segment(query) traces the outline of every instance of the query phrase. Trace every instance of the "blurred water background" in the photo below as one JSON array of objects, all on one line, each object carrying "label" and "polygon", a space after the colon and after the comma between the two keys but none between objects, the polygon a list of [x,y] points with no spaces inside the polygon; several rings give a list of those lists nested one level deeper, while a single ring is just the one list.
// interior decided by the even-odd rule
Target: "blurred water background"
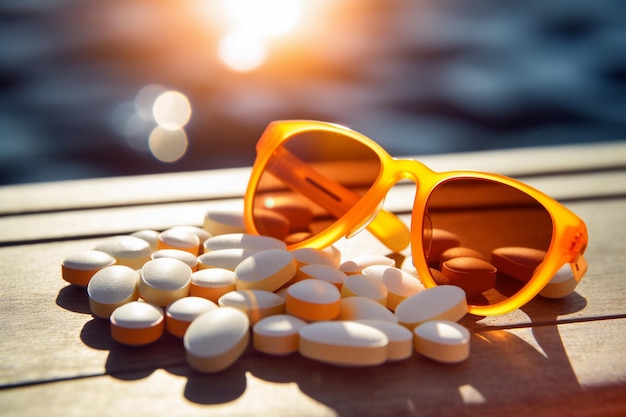
[{"label": "blurred water background", "polygon": [[0,4],[0,184],[7,184],[244,166],[252,164],[256,140],[270,120],[294,118],[318,119],[344,124],[373,138],[396,156],[626,139],[626,6],[623,0],[416,0],[90,0],[3,0]]}]

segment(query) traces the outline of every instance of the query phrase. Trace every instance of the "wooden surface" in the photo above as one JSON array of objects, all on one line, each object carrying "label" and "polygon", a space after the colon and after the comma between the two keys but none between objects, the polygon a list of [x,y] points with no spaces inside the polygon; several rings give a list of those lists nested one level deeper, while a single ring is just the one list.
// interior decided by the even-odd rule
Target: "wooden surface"
[{"label": "wooden surface", "polygon": [[[153,176],[0,187],[0,295],[0,416],[239,415],[329,416],[338,415],[410,415],[621,416],[626,415],[626,142],[600,145],[500,151],[421,158],[434,169],[482,169],[515,176],[556,197],[587,221],[590,238],[586,256],[591,267],[575,293],[560,301],[536,298],[524,308],[504,316],[486,318],[467,316],[461,322],[472,331],[470,359],[460,365],[444,366],[417,356],[400,363],[362,369],[338,368],[313,362],[296,355],[285,358],[269,358],[250,348],[233,367],[218,375],[200,375],[186,365],[181,341],[168,335],[144,349],[120,346],[111,339],[106,322],[91,318],[85,290],[69,286],[60,278],[60,261],[74,252],[90,248],[103,237],[147,228],[159,230],[182,224],[200,225],[206,211],[225,206],[240,207],[249,169],[238,169]],[[387,253],[367,232],[354,238],[336,243],[346,257],[364,253]],[[414,188],[413,184],[396,185],[385,204],[408,221]]]}]

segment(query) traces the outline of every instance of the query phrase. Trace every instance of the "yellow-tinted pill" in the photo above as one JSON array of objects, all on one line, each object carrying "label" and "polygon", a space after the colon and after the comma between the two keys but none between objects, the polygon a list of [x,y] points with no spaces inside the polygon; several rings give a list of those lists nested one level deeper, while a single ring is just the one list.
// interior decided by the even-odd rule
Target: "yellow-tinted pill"
[{"label": "yellow-tinted pill", "polygon": [[148,302],[159,306],[164,307],[176,300],[188,296],[192,272],[191,268],[183,262],[177,259],[169,258],[159,258],[147,262],[142,268],[138,285],[140,296]]},{"label": "yellow-tinted pill", "polygon": [[208,269],[203,269],[193,273],[191,276],[191,282],[189,291],[189,295],[194,296],[203,297],[216,303],[222,295],[235,290],[235,278],[234,271],[221,268],[210,268]]},{"label": "yellow-tinted pill", "polygon": [[364,297],[349,297],[347,298],[342,298],[340,302],[340,311],[337,317],[338,320],[361,320],[370,319],[395,323],[399,322],[398,321],[397,317],[388,309],[372,299]]},{"label": "yellow-tinted pill", "polygon": [[438,320],[459,321],[468,311],[468,307],[465,293],[460,287],[449,285],[445,285],[426,289],[415,294],[407,298],[397,306],[395,313],[399,323],[411,330],[420,324],[427,321]]},{"label": "yellow-tinted pill", "polygon": [[359,323],[365,324],[373,327],[383,332],[388,337],[387,354],[387,360],[388,362],[405,360],[411,357],[414,349],[413,344],[413,334],[409,330],[402,326],[393,322],[378,320],[367,319],[365,320],[358,320]]},{"label": "yellow-tinted pill", "polygon": [[408,297],[416,293],[425,289],[421,281],[409,273],[398,268],[375,265],[364,269],[362,273],[367,276],[371,276],[384,285],[388,292],[386,305],[388,309],[394,311],[399,303]]},{"label": "yellow-tinted pill", "polygon": [[340,292],[335,286],[327,282],[313,279],[307,279],[293,284],[287,288],[285,303],[287,313],[307,321],[313,321],[332,320],[338,316],[340,309]]},{"label": "yellow-tinted pill", "polygon": [[470,335],[468,330],[460,324],[454,322],[442,320],[434,320],[421,324],[414,329],[414,345],[415,351],[422,355],[438,362],[447,363],[456,363],[461,362],[467,359],[469,355],[470,345]]},{"label": "yellow-tinted pill", "polygon": [[226,249],[250,249],[259,251],[273,249],[286,249],[286,245],[283,241],[267,236],[247,234],[245,233],[230,233],[211,237],[204,242],[204,252],[207,252]]},{"label": "yellow-tinted pill", "polygon": [[191,296],[179,299],[167,306],[165,314],[165,325],[168,332],[178,337],[182,338],[191,322],[202,313],[218,308],[217,304],[205,298]]},{"label": "yellow-tinted pill", "polygon": [[110,255],[101,251],[91,250],[78,252],[69,256],[62,261],[62,278],[69,283],[83,287],[86,287],[94,274],[101,269],[115,264],[116,260]]},{"label": "yellow-tinted pill", "polygon": [[219,307],[231,307],[236,308],[246,313],[252,326],[263,318],[274,315],[285,313],[285,300],[275,293],[263,290],[253,290],[240,290],[232,291],[219,298],[218,303]]},{"label": "yellow-tinted pill", "polygon": [[116,308],[111,315],[110,319],[111,323],[111,334],[114,340],[125,345],[138,346],[146,345],[154,342],[160,338],[164,331],[164,315],[162,309],[151,304],[139,301],[134,301]]},{"label": "yellow-tinted pill", "polygon": [[375,278],[376,277],[360,274],[354,274],[346,277],[341,289],[341,295],[343,298],[357,296],[369,298],[385,306],[387,305],[388,290],[382,283]]},{"label": "yellow-tinted pill", "polygon": [[212,235],[217,235],[233,233],[245,233],[246,229],[242,210],[232,209],[233,210],[224,209],[222,210],[211,210],[206,213],[203,224],[203,229],[210,233]]},{"label": "yellow-tinted pill", "polygon": [[305,321],[293,316],[284,314],[267,317],[256,323],[253,327],[253,345],[257,350],[270,355],[277,356],[282,356],[297,352],[299,345],[299,330],[307,324]]},{"label": "yellow-tinted pill", "polygon": [[95,273],[89,282],[87,289],[90,308],[94,316],[107,319],[116,308],[122,305],[138,299],[137,283],[140,275],[132,268],[122,265],[113,265],[104,268]]},{"label": "yellow-tinted pill", "polygon": [[200,250],[200,240],[197,234],[182,228],[171,228],[173,229],[168,229],[160,233],[157,242],[157,249],[176,249],[185,251],[197,256]]},{"label": "yellow-tinted pill", "polygon": [[202,314],[191,323],[186,332],[183,339],[187,360],[190,366],[197,371],[204,373],[214,373],[219,372],[231,366],[244,353],[249,341],[249,324],[248,316],[240,310],[230,307],[222,307]]},{"label": "yellow-tinted pill", "polygon": [[280,288],[288,282],[295,276],[297,269],[297,265],[295,260],[291,253],[282,249],[273,249],[258,252],[244,259],[234,270],[237,289],[256,289],[270,291],[274,291]]},{"label": "yellow-tinted pill", "polygon": [[529,281],[537,267],[543,262],[546,252],[538,249],[523,247],[502,247],[494,250],[491,255],[491,264],[495,266],[499,273],[507,275],[524,283]]},{"label": "yellow-tinted pill", "polygon": [[107,253],[116,259],[118,265],[124,265],[134,269],[140,269],[145,262],[149,261],[152,250],[150,245],[147,241],[140,238],[128,235],[122,235],[118,236],[114,236],[104,239],[93,248],[96,250]]},{"label": "yellow-tinted pill", "polygon": [[497,268],[485,261],[474,257],[458,257],[443,262],[441,272],[449,279],[449,284],[461,287],[466,293],[469,298],[495,287]]}]

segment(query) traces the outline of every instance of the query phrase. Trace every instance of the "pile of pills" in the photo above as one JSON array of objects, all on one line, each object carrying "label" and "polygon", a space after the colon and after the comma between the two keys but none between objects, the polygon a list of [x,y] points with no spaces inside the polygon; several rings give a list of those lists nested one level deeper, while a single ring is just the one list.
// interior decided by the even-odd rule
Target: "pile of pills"
[{"label": "pile of pills", "polygon": [[271,237],[246,234],[241,214],[236,212],[211,212],[206,215],[203,227],[179,226],[161,232],[145,230],[128,235],[106,238],[91,249],[71,255],[62,262],[62,276],[68,283],[86,288],[92,315],[109,321],[112,338],[123,345],[140,346],[156,342],[166,331],[182,339],[189,364],[196,371],[208,373],[219,372],[233,364],[251,343],[255,349],[267,355],[282,356],[297,353],[310,359],[341,366],[368,366],[409,359],[415,352],[435,361],[455,364],[468,358],[470,336],[468,330],[456,322],[468,312],[465,290],[449,284],[426,290],[416,275],[396,266],[394,259],[375,255],[344,259],[334,245],[324,249],[304,248],[288,252],[285,242]]}]

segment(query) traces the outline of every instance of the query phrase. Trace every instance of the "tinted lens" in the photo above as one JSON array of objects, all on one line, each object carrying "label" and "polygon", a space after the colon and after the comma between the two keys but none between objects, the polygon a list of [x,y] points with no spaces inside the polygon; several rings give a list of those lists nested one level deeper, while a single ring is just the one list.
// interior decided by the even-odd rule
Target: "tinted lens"
[{"label": "tinted lens", "polygon": [[551,217],[543,205],[525,193],[507,185],[483,179],[455,179],[443,183],[434,190],[427,201],[427,229],[430,224],[431,230],[424,230],[426,258],[431,268],[433,277],[438,284],[451,284],[461,286],[468,295],[468,303],[475,305],[488,305],[503,301],[518,292],[532,277],[536,268],[543,260],[551,242],[553,226]]},{"label": "tinted lens", "polygon": [[259,233],[275,237],[285,241],[290,244],[304,240],[324,230],[345,214],[370,188],[380,173],[381,161],[373,150],[356,140],[343,135],[322,131],[310,131],[295,135],[287,141],[276,151],[267,164],[258,184],[253,204],[255,224]]}]

